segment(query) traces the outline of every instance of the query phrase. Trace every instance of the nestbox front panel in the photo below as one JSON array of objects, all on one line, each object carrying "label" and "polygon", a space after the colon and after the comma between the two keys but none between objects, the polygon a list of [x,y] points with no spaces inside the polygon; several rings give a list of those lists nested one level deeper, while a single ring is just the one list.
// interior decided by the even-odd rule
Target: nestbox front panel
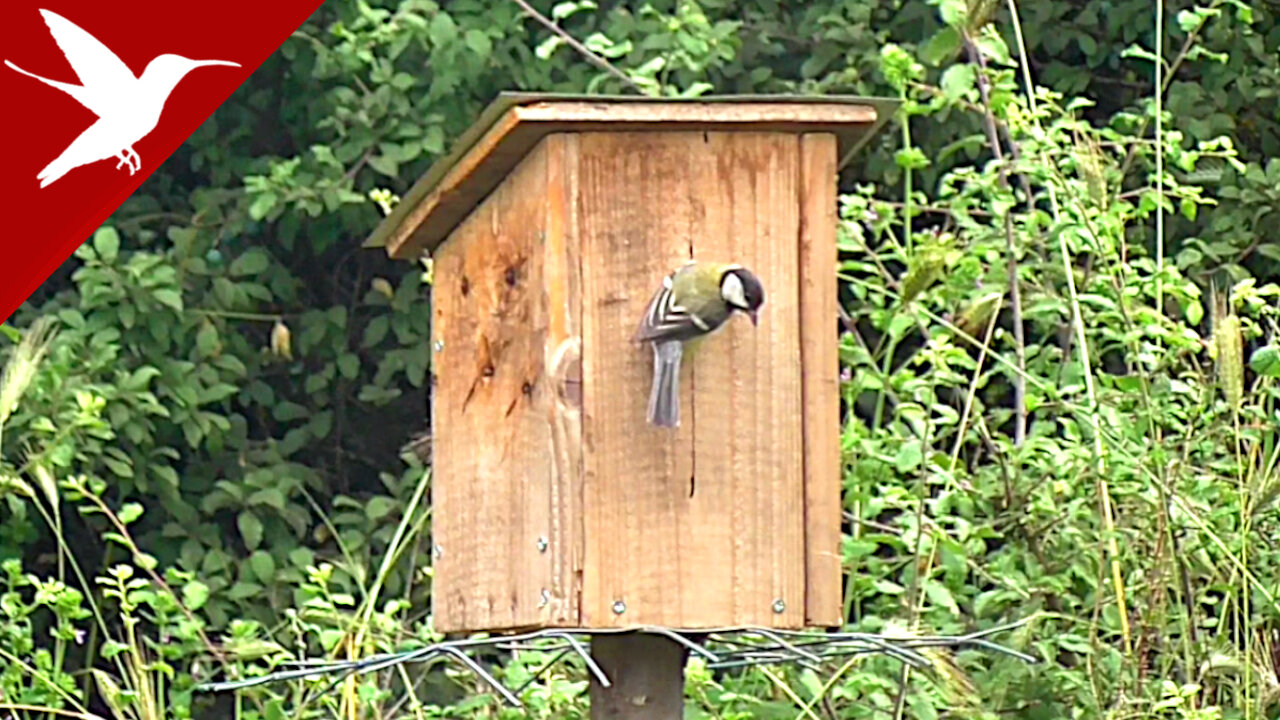
[{"label": "nestbox front panel", "polygon": [[[616,132],[580,134],[578,151],[579,217],[583,272],[584,484],[585,555],[582,621],[592,627],[652,624],[690,628],[737,624],[794,627],[804,625],[806,597],[805,491],[800,296],[801,135],[781,132]],[[665,274],[688,259],[742,263],[760,276],[768,297],[757,328],[741,316],[687,354],[681,377],[682,425],[676,431],[648,426],[645,415],[652,371],[651,350],[631,342],[644,308]]]},{"label": "nestbox front panel", "polygon": [[[515,128],[512,143],[528,152],[434,252],[433,321],[433,541],[436,553],[433,604],[436,629],[452,632],[559,626],[620,627],[649,624],[685,628],[756,625],[793,628],[840,624],[840,488],[835,316],[835,136],[782,130],[558,131],[525,145]],[[741,315],[687,353],[681,375],[681,427],[651,428],[644,417],[652,375],[652,350],[632,340],[642,312],[665,275],[688,259],[742,263],[760,276],[768,296],[757,328]],[[452,202],[453,175],[442,180],[436,208]],[[486,166],[463,163],[457,173],[482,173]]]}]

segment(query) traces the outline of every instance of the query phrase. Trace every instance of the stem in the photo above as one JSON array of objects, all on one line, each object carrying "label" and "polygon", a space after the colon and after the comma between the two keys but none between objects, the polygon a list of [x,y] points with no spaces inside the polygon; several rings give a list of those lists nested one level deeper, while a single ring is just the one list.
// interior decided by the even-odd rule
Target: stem
[{"label": "stem", "polygon": [[[1026,367],[1025,348],[1016,243],[1010,211],[1004,211],[1003,221],[1006,244],[1007,268],[1016,362],[1021,373],[1014,376],[1014,413],[1015,417],[1014,446],[1020,448],[1025,440],[1027,425],[1026,400],[1026,384],[1022,377]],[[968,32],[964,31],[964,43],[971,63],[979,67],[978,86],[984,110],[983,119],[988,140],[999,169],[1000,184],[1009,190],[1008,170],[1004,162],[1004,154],[990,98],[985,61]],[[1024,192],[1027,196],[1027,202],[1031,202],[1029,181],[1024,177],[1020,177]]]},{"label": "stem", "polygon": [[1102,429],[1099,417],[1099,405],[1094,384],[1089,352],[1071,260],[1070,250],[1067,246],[1064,231],[1057,236],[1072,309],[1073,322],[1080,354],[1089,408],[1088,414],[1093,433],[1095,469],[1098,475],[1098,488],[1107,538],[1107,544],[1112,581],[1115,588],[1117,606],[1126,656],[1132,652],[1131,633],[1127,609],[1125,587],[1119,559],[1119,553],[1112,501],[1106,476],[1105,453],[1102,438]]}]

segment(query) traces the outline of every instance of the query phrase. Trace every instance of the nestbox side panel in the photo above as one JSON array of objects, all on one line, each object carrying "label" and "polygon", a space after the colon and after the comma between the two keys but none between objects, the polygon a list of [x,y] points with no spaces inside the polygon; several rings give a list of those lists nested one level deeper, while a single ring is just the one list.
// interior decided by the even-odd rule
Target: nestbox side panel
[{"label": "nestbox side panel", "polygon": [[[799,311],[800,136],[784,132],[582,133],[580,157],[585,415],[584,535],[587,548],[582,606],[583,624],[594,627],[656,624],[688,628],[740,624],[800,627],[804,618],[804,504]],[[682,426],[676,430],[649,427],[644,418],[652,371],[651,351],[630,341],[646,304],[666,273],[691,256],[701,261],[739,262],[759,273],[769,295],[758,329],[739,316],[685,357],[681,383]]]},{"label": "nestbox side panel", "polygon": [[843,623],[841,533],[842,518],[841,433],[837,320],[838,311],[836,227],[837,138],[828,132],[801,135],[800,327],[803,368],[805,526],[806,530],[806,626],[838,626]]},{"label": "nestbox side panel", "polygon": [[552,433],[549,421],[555,401],[554,383],[547,381],[548,303],[545,285],[549,271],[546,256],[548,153],[545,143],[531,152],[493,194],[475,209],[438,250],[434,258],[433,317],[433,539],[436,550],[433,598],[435,628],[442,631],[494,630],[573,622],[555,620],[548,596],[552,585]]}]

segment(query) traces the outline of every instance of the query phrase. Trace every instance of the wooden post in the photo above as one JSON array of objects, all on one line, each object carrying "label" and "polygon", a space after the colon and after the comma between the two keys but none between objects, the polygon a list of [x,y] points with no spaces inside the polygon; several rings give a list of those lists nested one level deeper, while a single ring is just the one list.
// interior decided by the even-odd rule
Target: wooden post
[{"label": "wooden post", "polygon": [[612,682],[611,688],[603,688],[592,675],[590,686],[591,720],[681,720],[684,716],[684,666],[688,649],[665,636],[642,633],[597,635],[592,641],[592,656]]}]

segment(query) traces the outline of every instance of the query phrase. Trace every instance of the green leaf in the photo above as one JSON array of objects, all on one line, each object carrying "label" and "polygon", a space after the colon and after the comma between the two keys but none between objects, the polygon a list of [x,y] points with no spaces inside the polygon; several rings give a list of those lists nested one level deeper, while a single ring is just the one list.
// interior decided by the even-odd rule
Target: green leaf
[{"label": "green leaf", "polygon": [[1272,345],[1267,345],[1255,349],[1251,355],[1249,363],[1252,370],[1261,375],[1280,378],[1280,346]]},{"label": "green leaf", "polygon": [[288,553],[289,562],[295,567],[299,569],[304,569],[313,565],[315,560],[314,553],[311,549],[303,547],[299,547],[292,550]]},{"label": "green leaf", "polygon": [[429,28],[429,37],[433,45],[438,46],[444,46],[455,40],[457,33],[457,26],[451,16],[444,12],[438,12],[431,21]]},{"label": "green leaf", "polygon": [[976,75],[974,66],[969,64],[957,64],[948,68],[941,77],[940,84],[944,94],[949,100],[956,101],[966,98],[975,87]]},{"label": "green leaf", "polygon": [[366,503],[365,508],[366,515],[370,520],[375,521],[379,520],[391,513],[397,504],[395,500],[386,496],[375,496]]},{"label": "green leaf", "polygon": [[283,491],[275,487],[267,487],[253,493],[244,501],[251,506],[257,506],[264,505],[272,508],[276,510],[281,510],[285,509],[286,499]]},{"label": "green leaf", "polygon": [[950,590],[945,585],[931,578],[924,581],[924,586],[925,594],[933,604],[938,605],[946,609],[953,615],[960,615],[960,610]]},{"label": "green leaf", "polygon": [[895,162],[900,168],[916,170],[926,168],[932,163],[919,147],[911,147],[899,150],[894,155]]},{"label": "green leaf", "polygon": [[260,581],[267,585],[271,584],[274,580],[276,568],[274,559],[267,551],[259,550],[252,553],[248,561],[249,568]]},{"label": "green leaf", "polygon": [[237,517],[237,526],[246,547],[251,550],[256,550],[261,543],[264,529],[261,521],[252,511],[244,510]]},{"label": "green leaf", "polygon": [[1120,53],[1122,58],[1137,58],[1149,61],[1153,63],[1159,63],[1163,64],[1163,61],[1151,51],[1137,44],[1132,44]]},{"label": "green leaf", "polygon": [[193,611],[198,610],[205,605],[209,597],[210,593],[209,587],[201,581],[193,580],[184,584],[182,590],[182,601],[184,606],[189,610]]},{"label": "green leaf", "polygon": [[228,269],[229,274],[236,277],[256,275],[266,270],[270,264],[270,257],[264,249],[255,247],[238,256],[231,264]]},{"label": "green leaf", "polygon": [[134,469],[128,461],[117,458],[103,456],[102,461],[113,474],[121,478],[130,478],[134,477]]},{"label": "green leaf", "polygon": [[196,350],[199,356],[203,358],[207,358],[212,356],[218,352],[219,348],[219,337],[217,328],[212,322],[206,319],[202,324],[196,335]]},{"label": "green leaf", "polygon": [[950,27],[962,29],[966,27],[968,20],[968,5],[966,0],[935,0],[941,18],[944,24]]},{"label": "green leaf", "polygon": [[549,35],[535,47],[534,53],[537,58],[544,61],[549,60],[558,48],[566,44],[565,40],[561,36],[555,35]]},{"label": "green leaf", "polygon": [[262,595],[263,588],[260,584],[251,582],[237,582],[225,593],[230,600],[246,600],[252,598],[258,598]]},{"label": "green leaf", "polygon": [[389,177],[396,177],[399,172],[399,163],[395,158],[385,155],[376,155],[369,158],[368,165],[376,171]]},{"label": "green leaf", "polygon": [[255,196],[248,210],[251,220],[259,221],[267,217],[270,212],[275,209],[277,202],[277,198],[275,194],[270,192],[263,192]]},{"label": "green leaf", "polygon": [[361,345],[363,348],[368,349],[380,343],[386,336],[390,327],[390,322],[387,316],[383,315],[379,315],[371,320],[366,324]]},{"label": "green leaf", "polygon": [[321,629],[319,632],[319,641],[322,648],[327,652],[332,651],[343,638],[346,634],[344,630],[338,629]]},{"label": "green leaf", "polygon": [[337,358],[337,367],[342,377],[348,380],[353,379],[357,376],[360,366],[359,358],[354,353],[345,353]]},{"label": "green leaf", "polygon": [[962,46],[962,34],[954,27],[944,27],[920,48],[919,53],[921,60],[928,64],[936,67],[953,58]]},{"label": "green leaf", "polygon": [[907,473],[916,469],[922,461],[923,457],[922,446],[919,440],[912,439],[905,442],[899,450],[895,459],[895,466],[899,472]]},{"label": "green leaf", "polygon": [[121,523],[127,525],[135,521],[143,515],[144,509],[142,505],[136,502],[131,502],[125,504],[120,510],[117,516]]},{"label": "green leaf", "polygon": [[282,401],[274,406],[272,414],[275,420],[282,422],[287,422],[303,418],[309,415],[310,411],[305,407],[297,403],[286,401]]},{"label": "green leaf", "polygon": [[178,312],[182,312],[184,308],[183,300],[181,294],[176,290],[165,288],[154,290],[152,295],[156,301]]},{"label": "green leaf", "polygon": [[104,264],[112,264],[117,258],[120,245],[120,239],[116,230],[109,226],[102,226],[93,236],[93,246],[98,256]]},{"label": "green leaf", "polygon": [[473,52],[482,57],[487,58],[492,50],[492,43],[488,36],[481,30],[473,28],[468,30],[464,35],[464,40],[466,44]]}]

